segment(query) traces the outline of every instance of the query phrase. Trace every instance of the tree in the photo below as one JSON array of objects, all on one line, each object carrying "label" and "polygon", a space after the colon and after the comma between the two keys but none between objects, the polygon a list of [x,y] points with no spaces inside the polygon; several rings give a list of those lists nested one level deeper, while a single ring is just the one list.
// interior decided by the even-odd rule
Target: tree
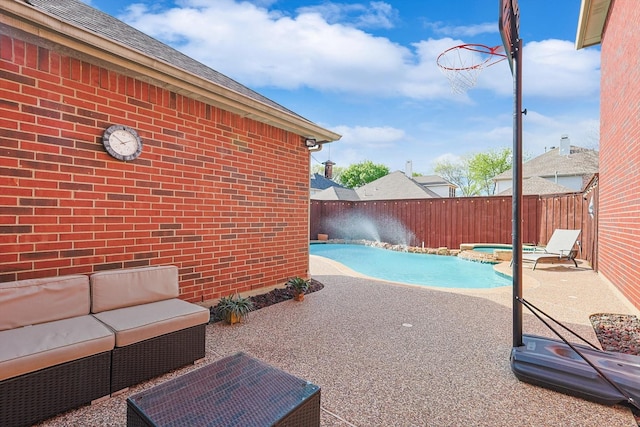
[{"label": "tree", "polygon": [[599,151],[600,132],[599,123],[597,120],[589,126],[588,126],[586,130],[586,134],[584,139],[586,144],[580,144],[587,148],[592,149],[596,151]]},{"label": "tree", "polygon": [[470,157],[468,163],[469,175],[474,183],[487,195],[493,195],[495,192],[496,184],[493,178],[511,168],[511,162],[512,150],[509,148],[504,148],[500,150],[493,150],[483,153],[478,153]]},{"label": "tree", "polygon": [[458,161],[453,161],[445,160],[438,162],[434,165],[434,172],[450,182],[457,185],[463,196],[477,196],[483,194],[490,195],[494,195],[496,185],[493,178],[503,172],[508,171],[511,167],[512,150],[509,148],[504,148],[500,150],[493,150],[486,152],[466,155]]},{"label": "tree", "polygon": [[346,168],[339,177],[339,182],[347,188],[356,188],[380,178],[389,174],[389,169],[387,166],[380,164],[375,164],[368,160],[366,160],[360,163],[353,164]]},{"label": "tree", "polygon": [[447,160],[443,160],[435,164],[434,168],[434,172],[459,188],[462,197],[475,196],[479,194],[479,189],[477,185],[470,176],[469,165],[469,158],[463,158],[458,161],[454,162]]}]

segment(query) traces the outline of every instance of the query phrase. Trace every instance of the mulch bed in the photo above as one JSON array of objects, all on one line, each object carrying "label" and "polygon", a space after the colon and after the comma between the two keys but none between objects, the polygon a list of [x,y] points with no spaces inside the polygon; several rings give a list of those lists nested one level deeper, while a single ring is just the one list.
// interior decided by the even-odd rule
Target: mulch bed
[{"label": "mulch bed", "polygon": [[[262,294],[249,297],[253,304],[255,310],[267,307],[271,305],[291,299],[293,299],[293,293],[291,290],[284,288],[276,288],[269,292]],[[305,294],[309,294],[320,290],[324,288],[323,284],[314,279],[311,279],[309,288]],[[210,312],[210,323],[221,321],[222,319],[214,309],[214,307],[211,307]]]},{"label": "mulch bed", "polygon": [[[590,315],[590,320],[593,326],[594,330],[603,350],[613,352],[635,355],[640,355],[640,321],[637,316],[631,315],[604,313]],[[640,410],[635,408],[631,408],[637,423],[640,427]]]},{"label": "mulch bed", "polygon": [[593,326],[594,330],[603,350],[634,355],[640,355],[640,321],[635,315],[631,315],[604,313],[590,315],[590,320]]}]

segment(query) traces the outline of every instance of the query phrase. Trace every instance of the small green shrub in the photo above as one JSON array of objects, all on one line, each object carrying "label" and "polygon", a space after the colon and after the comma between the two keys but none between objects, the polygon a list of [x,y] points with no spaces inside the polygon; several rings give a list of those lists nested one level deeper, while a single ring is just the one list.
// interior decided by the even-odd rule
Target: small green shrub
[{"label": "small green shrub", "polygon": [[227,323],[231,324],[237,321],[241,321],[248,316],[249,312],[254,309],[253,302],[247,297],[243,297],[237,294],[221,298],[215,307],[215,311],[218,313],[220,318],[224,319]]},{"label": "small green shrub", "polygon": [[289,279],[286,283],[286,287],[294,292],[300,293],[304,293],[308,290],[310,285],[309,281],[304,279],[300,277],[294,277]]}]

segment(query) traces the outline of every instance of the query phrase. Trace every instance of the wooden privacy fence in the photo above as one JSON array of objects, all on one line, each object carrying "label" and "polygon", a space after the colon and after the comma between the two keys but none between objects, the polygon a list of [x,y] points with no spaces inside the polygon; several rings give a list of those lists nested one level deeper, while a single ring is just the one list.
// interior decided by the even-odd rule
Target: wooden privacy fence
[{"label": "wooden privacy fence", "polygon": [[[319,233],[328,234],[330,238],[379,240],[389,243],[432,248],[445,247],[457,250],[462,243],[491,243],[512,244],[512,200],[510,196],[480,197],[370,201],[329,201],[311,200],[310,213],[310,239],[315,239]],[[595,214],[597,203],[597,184],[587,192],[544,196],[524,196],[522,211],[522,243],[545,244],[556,228],[581,229],[579,258],[587,260],[597,270],[597,218]],[[589,210],[590,203],[593,208],[590,215]]]}]

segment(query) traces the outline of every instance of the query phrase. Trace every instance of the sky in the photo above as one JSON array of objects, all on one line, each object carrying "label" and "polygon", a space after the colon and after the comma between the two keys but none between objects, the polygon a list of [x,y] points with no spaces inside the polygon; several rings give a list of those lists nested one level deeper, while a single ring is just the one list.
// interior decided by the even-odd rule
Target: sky
[{"label": "sky", "polygon": [[[513,147],[513,76],[506,60],[481,70],[476,85],[463,93],[453,93],[447,77],[440,71],[435,61],[444,50],[467,43],[502,46],[498,25],[499,0],[402,0],[343,2],[307,0],[83,0],[184,53],[325,128],[341,134],[342,138],[310,156],[312,167],[330,159],[340,168],[367,160],[404,172],[409,160],[415,173],[431,174],[437,161],[454,161],[473,154]],[[575,50],[575,40],[581,0],[520,0],[520,37],[523,41],[522,105],[528,112],[523,118],[523,150],[526,157],[534,157],[559,144],[562,135],[568,135],[572,145],[597,149],[599,136],[600,47]]]}]

